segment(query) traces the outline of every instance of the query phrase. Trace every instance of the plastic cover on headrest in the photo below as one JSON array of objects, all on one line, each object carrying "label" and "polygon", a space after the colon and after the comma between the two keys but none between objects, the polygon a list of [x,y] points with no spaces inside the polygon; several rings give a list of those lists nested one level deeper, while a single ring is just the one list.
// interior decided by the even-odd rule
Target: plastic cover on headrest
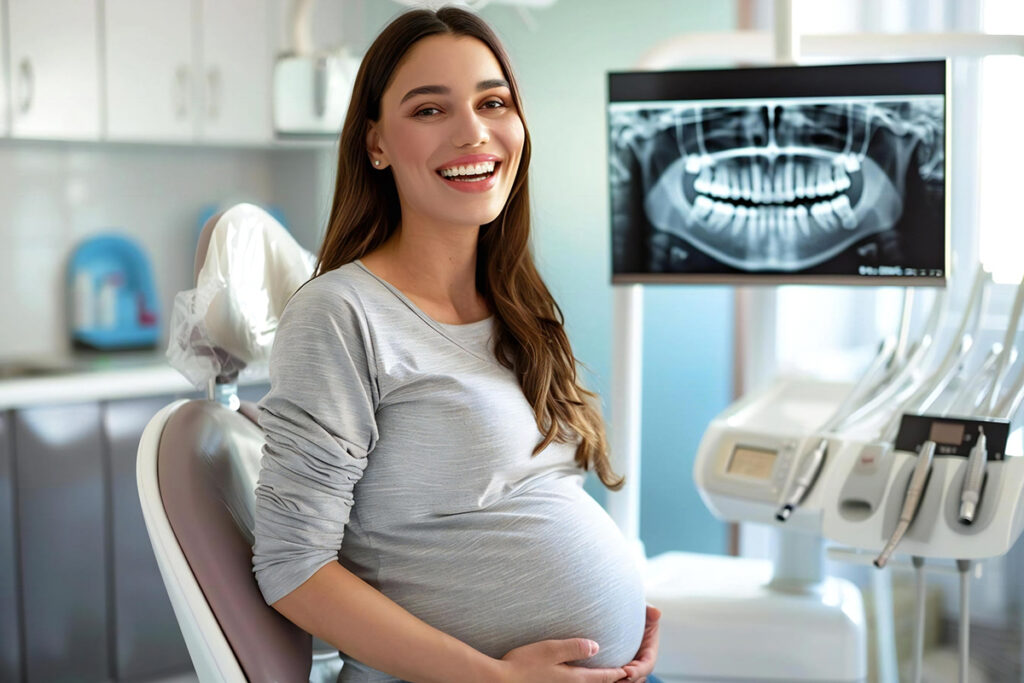
[{"label": "plastic cover on headrest", "polygon": [[265,211],[251,204],[239,204],[224,212],[214,226],[204,261],[197,274],[195,288],[177,293],[170,321],[170,336],[166,357],[197,389],[205,390],[210,380],[219,377],[230,378],[247,367],[258,373],[268,359],[280,316],[290,296],[312,276],[316,258],[300,246],[284,227]]}]

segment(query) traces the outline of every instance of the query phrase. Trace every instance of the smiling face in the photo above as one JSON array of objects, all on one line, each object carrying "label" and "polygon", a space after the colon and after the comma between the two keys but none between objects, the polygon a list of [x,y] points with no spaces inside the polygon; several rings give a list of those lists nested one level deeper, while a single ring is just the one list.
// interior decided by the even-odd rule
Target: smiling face
[{"label": "smiling face", "polygon": [[367,144],[371,162],[380,161],[376,169],[392,168],[400,201],[403,225],[413,222],[478,227],[497,218],[510,194],[522,153],[525,131],[500,65],[486,44],[473,37],[434,35],[417,42],[404,57],[382,97],[379,121],[371,123]]}]

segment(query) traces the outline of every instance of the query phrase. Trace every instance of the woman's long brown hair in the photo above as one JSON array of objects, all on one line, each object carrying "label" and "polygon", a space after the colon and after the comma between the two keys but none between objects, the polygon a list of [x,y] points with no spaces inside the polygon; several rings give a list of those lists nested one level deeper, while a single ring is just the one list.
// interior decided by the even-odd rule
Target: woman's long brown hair
[{"label": "woman's long brown hair", "polygon": [[[524,118],[525,139],[518,171],[505,207],[491,223],[479,227],[476,286],[495,314],[495,354],[499,362],[516,373],[520,386],[534,410],[537,426],[544,437],[534,450],[534,456],[553,442],[578,443],[574,461],[583,469],[596,472],[604,486],[619,491],[625,480],[611,470],[603,420],[596,405],[597,395],[581,387],[577,379],[577,364],[564,329],[564,316],[537,272],[530,249],[530,223],[528,178],[531,144]],[[364,256],[384,243],[400,223],[400,204],[392,173],[373,170],[368,159],[366,144],[370,121],[379,121],[382,96],[402,58],[419,39],[438,34],[473,37],[485,43],[499,61],[517,110],[523,116],[518,87],[506,52],[491,28],[474,14],[451,6],[435,10],[412,10],[397,17],[372,43],[361,63],[341,135],[335,192],[327,229],[313,276],[318,276]]]}]

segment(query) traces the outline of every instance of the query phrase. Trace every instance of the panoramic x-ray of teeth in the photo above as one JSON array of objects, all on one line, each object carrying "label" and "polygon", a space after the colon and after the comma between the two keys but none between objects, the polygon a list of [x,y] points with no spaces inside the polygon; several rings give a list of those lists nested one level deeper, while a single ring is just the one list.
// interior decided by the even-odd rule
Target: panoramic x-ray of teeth
[{"label": "panoramic x-ray of teeth", "polygon": [[619,273],[699,273],[716,272],[851,275],[880,272],[928,275],[943,265],[942,229],[944,218],[944,97],[916,96],[907,98],[783,99],[725,106],[715,103],[611,103],[609,110],[614,272]]}]

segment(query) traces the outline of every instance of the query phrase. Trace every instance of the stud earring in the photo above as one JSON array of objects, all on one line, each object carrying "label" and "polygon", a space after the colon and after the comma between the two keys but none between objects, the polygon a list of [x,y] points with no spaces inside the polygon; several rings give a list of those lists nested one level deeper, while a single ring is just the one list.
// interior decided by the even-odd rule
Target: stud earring
[{"label": "stud earring", "polygon": [[380,160],[374,160],[374,165],[378,167],[380,166]]}]

